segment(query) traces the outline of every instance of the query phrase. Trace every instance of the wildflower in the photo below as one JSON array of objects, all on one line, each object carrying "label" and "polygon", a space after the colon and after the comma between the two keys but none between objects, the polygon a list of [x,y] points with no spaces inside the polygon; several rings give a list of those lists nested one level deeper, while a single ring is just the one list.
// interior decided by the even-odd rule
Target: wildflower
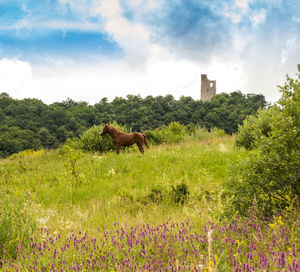
[{"label": "wildflower", "polygon": [[200,270],[204,270],[204,266],[205,267],[203,264],[199,264],[198,267]]},{"label": "wildflower", "polygon": [[280,215],[277,220],[278,224],[280,225],[284,225],[284,221],[283,223],[282,218]]},{"label": "wildflower", "polygon": [[109,170],[107,175],[110,176],[110,175],[113,176],[115,175],[115,170],[113,168]]}]

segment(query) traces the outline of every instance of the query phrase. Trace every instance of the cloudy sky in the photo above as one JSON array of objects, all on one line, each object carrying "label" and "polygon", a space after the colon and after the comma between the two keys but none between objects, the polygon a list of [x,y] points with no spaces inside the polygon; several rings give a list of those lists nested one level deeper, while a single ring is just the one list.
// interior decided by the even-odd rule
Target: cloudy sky
[{"label": "cloudy sky", "polygon": [[139,94],[143,97],[171,94],[176,98],[182,96],[191,96],[195,99],[200,99],[200,74],[207,74],[209,79],[217,80],[217,93],[240,90],[244,93],[262,93],[268,101],[276,102],[280,96],[277,86],[284,83],[286,74],[295,75],[300,58],[300,0],[120,0],[0,0],[0,92],[6,92],[14,98],[37,98],[49,103],[71,98],[77,101],[86,101],[92,104],[106,96],[110,101],[117,96],[125,97],[129,94]]}]

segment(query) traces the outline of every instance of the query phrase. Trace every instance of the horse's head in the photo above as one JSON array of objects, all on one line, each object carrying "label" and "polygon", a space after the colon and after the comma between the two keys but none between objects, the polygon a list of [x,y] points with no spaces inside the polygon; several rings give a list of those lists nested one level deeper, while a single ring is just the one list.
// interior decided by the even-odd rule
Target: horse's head
[{"label": "horse's head", "polygon": [[102,130],[100,134],[100,136],[104,136],[105,134],[109,132],[110,128],[110,125],[108,124],[106,124]]}]

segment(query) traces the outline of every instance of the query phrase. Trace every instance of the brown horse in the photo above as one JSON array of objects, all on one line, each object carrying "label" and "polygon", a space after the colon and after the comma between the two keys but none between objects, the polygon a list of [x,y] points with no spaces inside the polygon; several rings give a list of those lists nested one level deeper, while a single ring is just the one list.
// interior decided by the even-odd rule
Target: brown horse
[{"label": "brown horse", "polygon": [[100,134],[100,136],[105,136],[103,135],[108,134],[111,138],[114,145],[116,149],[116,153],[119,154],[120,152],[120,146],[129,146],[135,143],[136,143],[141,153],[144,153],[143,145],[144,143],[148,149],[149,147],[149,142],[145,134],[137,132],[130,133],[126,133],[121,131],[114,127],[109,124],[106,124]]}]

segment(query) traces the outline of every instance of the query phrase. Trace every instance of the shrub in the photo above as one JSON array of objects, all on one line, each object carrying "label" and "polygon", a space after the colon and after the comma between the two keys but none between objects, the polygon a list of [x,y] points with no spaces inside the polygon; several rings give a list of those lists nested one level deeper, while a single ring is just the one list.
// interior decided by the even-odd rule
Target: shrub
[{"label": "shrub", "polygon": [[182,183],[175,186],[176,187],[172,186],[172,190],[171,195],[172,193],[172,198],[175,204],[179,204],[183,205],[187,200],[188,197],[190,193],[186,184],[182,182]]},{"label": "shrub", "polygon": [[186,130],[189,136],[195,136],[197,128],[194,124],[190,123],[186,126]]},{"label": "shrub", "polygon": [[167,128],[166,135],[168,139],[168,143],[177,143],[183,140],[184,136],[186,132],[186,127],[178,122],[171,122],[168,126]]},{"label": "shrub", "polygon": [[[300,188],[300,66],[297,80],[287,77],[287,81],[283,87],[279,87],[283,97],[279,101],[280,106],[276,106],[266,111],[260,111],[257,118],[251,118],[251,122],[245,122],[241,131],[250,134],[251,128],[260,127],[261,122],[267,115],[268,121],[268,129],[256,131],[252,140],[247,142],[247,145],[253,148],[248,159],[240,163],[232,169],[226,184],[228,193],[231,195],[232,207],[240,213],[246,213],[249,209],[254,201],[261,211],[266,214],[273,214],[278,210],[293,206],[295,198],[299,200]],[[249,139],[252,137],[243,137]]]},{"label": "shrub", "polygon": [[251,149],[255,147],[254,145],[258,143],[258,139],[262,136],[268,137],[271,131],[271,124],[273,116],[277,114],[276,106],[272,108],[259,110],[257,116],[249,116],[244,120],[242,125],[239,125],[238,132],[235,139],[235,144],[240,147],[244,147],[247,149]]},{"label": "shrub", "polygon": [[153,130],[148,130],[147,129],[146,134],[148,138],[152,144],[157,145],[164,143],[165,143],[165,139],[164,137],[163,130],[166,128],[164,127],[162,128],[157,128]]},{"label": "shrub", "polygon": [[220,128],[213,127],[210,132],[213,136],[218,137],[224,137],[226,134],[224,130],[222,129],[218,129]]},{"label": "shrub", "polygon": [[171,122],[166,128],[166,126],[152,130],[148,130],[146,133],[148,137],[153,144],[160,144],[164,143],[168,144],[173,143],[177,143],[183,140],[184,137],[186,132],[186,127],[178,122]]},{"label": "shrub", "polygon": [[74,180],[74,184],[72,184],[76,186],[80,185],[79,172],[78,165],[77,167],[78,161],[82,156],[82,151],[80,150],[76,150],[71,147],[68,145],[64,145],[63,150],[64,154],[65,152],[66,160],[65,165],[69,168],[71,173]]},{"label": "shrub", "polygon": [[150,203],[155,204],[153,203],[158,204],[160,204],[161,203],[163,199],[163,194],[164,196],[162,188],[158,187],[153,187],[155,188],[152,188],[150,193],[149,193],[147,197]]}]

